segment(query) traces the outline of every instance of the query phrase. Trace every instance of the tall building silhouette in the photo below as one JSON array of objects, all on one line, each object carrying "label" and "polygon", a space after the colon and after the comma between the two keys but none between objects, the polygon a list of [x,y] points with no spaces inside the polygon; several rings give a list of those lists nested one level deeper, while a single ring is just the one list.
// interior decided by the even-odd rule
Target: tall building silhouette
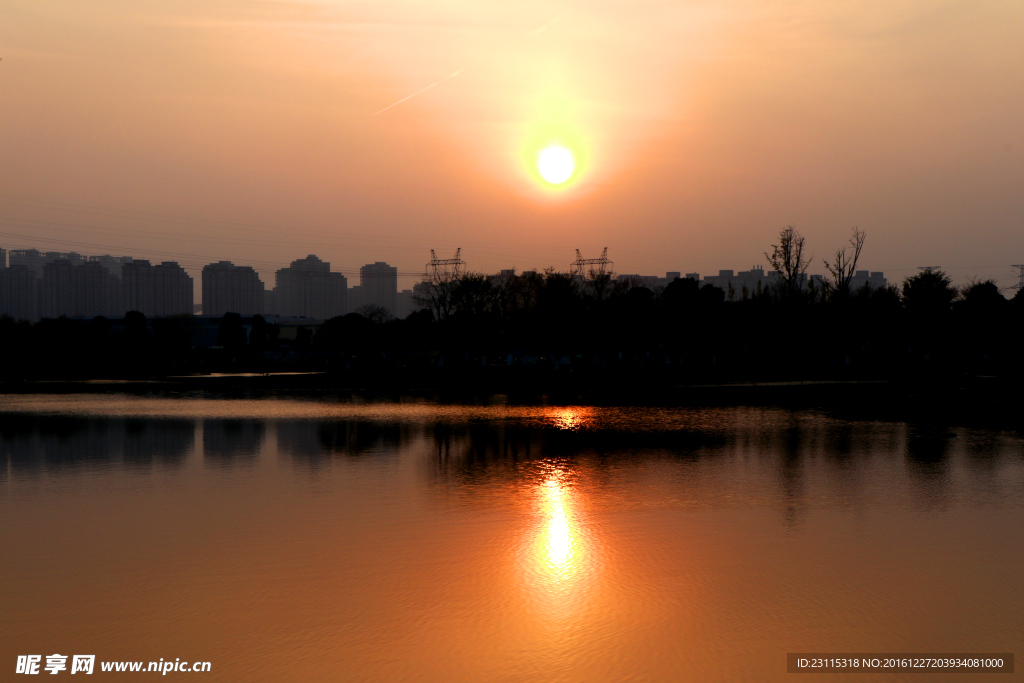
[{"label": "tall building silhouette", "polygon": [[37,278],[41,278],[43,274],[43,267],[46,263],[44,255],[36,249],[20,249],[18,250],[11,250],[9,257],[11,266],[19,265],[27,267]]},{"label": "tall building silhouette", "polygon": [[369,304],[380,306],[386,309],[393,315],[398,314],[397,297],[397,268],[389,265],[385,262],[377,262],[360,267],[360,306]]},{"label": "tall building silhouette", "polygon": [[276,274],[276,285],[273,296],[275,313],[288,316],[300,316],[325,320],[345,313],[347,301],[347,279],[341,273],[331,272],[329,262],[322,261],[314,255],[309,255],[305,258],[293,261],[289,267],[278,270]]},{"label": "tall building silhouette", "polygon": [[39,282],[39,316],[44,318],[71,317],[94,317],[100,315],[110,317],[119,317],[123,315],[121,285],[119,279],[111,275],[100,264],[84,262],[76,265],[69,259],[57,259],[45,264],[42,278]]},{"label": "tall building silhouette", "polygon": [[0,313],[31,321],[62,316],[85,318],[100,316],[120,318],[129,310],[137,310],[150,317],[157,317],[192,313],[192,278],[175,262],[165,262],[153,267],[149,261],[107,255],[86,257],[75,252],[40,252],[36,248],[10,251],[10,267],[0,270]]},{"label": "tall building silhouette", "polygon": [[125,264],[129,264],[133,261],[132,257],[124,256],[116,257],[108,255],[96,255],[88,257],[88,263],[99,263],[106,269],[109,274],[114,276],[120,280],[122,276],[122,269]]},{"label": "tall building silhouette", "polygon": [[194,286],[193,279],[177,262],[165,261],[153,267],[154,305],[154,316],[189,315],[193,313]]},{"label": "tall building silhouette", "polygon": [[49,263],[57,261],[66,261],[73,265],[81,265],[87,261],[86,257],[76,252],[68,252],[50,251],[43,253],[44,263]]},{"label": "tall building silhouette", "polygon": [[74,274],[75,267],[69,260],[59,260],[45,264],[39,290],[40,309],[39,313],[42,318],[56,318],[62,315],[73,316],[79,315],[75,300]]},{"label": "tall building silhouette", "polygon": [[219,317],[230,311],[245,316],[267,312],[264,304],[265,296],[265,285],[251,266],[237,266],[228,260],[206,265],[202,273],[202,299],[203,315]]},{"label": "tall building silhouette", "polygon": [[193,288],[193,280],[177,262],[165,262],[153,267],[148,260],[134,260],[130,263],[122,266],[123,306],[126,311],[138,311],[149,317],[156,317],[187,314],[192,314]]},{"label": "tall building silhouette", "polygon": [[33,271],[23,264],[16,264],[0,271],[0,315],[7,315],[17,320],[26,320],[32,322],[38,320],[38,279]]}]

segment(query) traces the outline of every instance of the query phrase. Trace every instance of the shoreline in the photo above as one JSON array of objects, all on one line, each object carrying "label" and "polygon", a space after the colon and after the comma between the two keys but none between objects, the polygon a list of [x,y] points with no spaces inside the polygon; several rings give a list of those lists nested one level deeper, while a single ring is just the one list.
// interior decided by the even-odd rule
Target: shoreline
[{"label": "shoreline", "polygon": [[242,373],[137,379],[91,380],[45,380],[0,383],[0,394],[123,394],[174,397],[235,399],[306,398],[382,402],[411,397],[445,403],[493,403],[496,399],[513,404],[621,406],[676,406],[684,408],[751,406],[820,410],[848,418],[957,424],[980,423],[1024,430],[1024,396],[1009,378],[963,377],[943,382],[916,382],[885,380],[782,380],[766,382],[751,381],[692,385],[658,385],[649,381],[575,382],[560,379],[543,383],[509,382],[461,382],[403,383],[392,381],[353,384],[327,373],[297,373],[265,374]]}]

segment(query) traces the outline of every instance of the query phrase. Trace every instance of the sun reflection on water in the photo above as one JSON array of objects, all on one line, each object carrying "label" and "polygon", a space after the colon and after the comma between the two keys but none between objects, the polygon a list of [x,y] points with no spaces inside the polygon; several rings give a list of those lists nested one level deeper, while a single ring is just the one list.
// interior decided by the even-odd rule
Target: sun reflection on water
[{"label": "sun reflection on water", "polygon": [[544,548],[545,560],[553,575],[559,578],[563,578],[572,571],[577,542],[570,521],[566,490],[556,474],[541,484],[542,508],[546,521]]},{"label": "sun reflection on water", "polygon": [[585,525],[581,521],[579,492],[570,469],[561,464],[545,463],[533,485],[535,518],[528,543],[524,566],[530,595],[545,616],[549,626],[559,629],[568,627],[586,606],[591,592],[588,587],[594,580],[593,564],[594,559]]},{"label": "sun reflection on water", "polygon": [[555,408],[550,416],[552,424],[559,429],[577,431],[588,426],[593,422],[596,410],[592,407],[582,406],[570,406],[566,407]]}]

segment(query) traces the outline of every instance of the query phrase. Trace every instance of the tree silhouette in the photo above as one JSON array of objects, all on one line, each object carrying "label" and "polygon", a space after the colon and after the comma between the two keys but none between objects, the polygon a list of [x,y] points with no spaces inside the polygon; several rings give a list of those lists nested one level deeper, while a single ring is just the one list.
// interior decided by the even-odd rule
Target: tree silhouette
[{"label": "tree silhouette", "polygon": [[788,226],[779,233],[779,244],[772,244],[773,252],[769,255],[766,251],[765,255],[771,268],[779,273],[779,279],[777,286],[779,297],[785,299],[792,299],[800,294],[810,259],[803,259],[804,239],[796,230],[794,226]]},{"label": "tree silhouette", "polygon": [[949,312],[953,301],[958,296],[958,291],[952,284],[951,278],[941,270],[932,270],[928,269],[905,279],[902,286],[902,296],[905,307],[910,314],[916,316],[932,317]]},{"label": "tree silhouette", "polygon": [[824,260],[824,264],[832,279],[824,279],[825,295],[831,298],[837,297],[846,298],[850,293],[850,283],[854,275],[858,260],[866,239],[866,232],[853,227],[853,234],[849,241],[850,246],[837,250],[832,263]]},{"label": "tree silhouette", "polygon": [[126,371],[133,375],[140,375],[148,372],[151,366],[152,356],[153,338],[149,331],[146,316],[138,311],[128,311],[123,320],[124,330],[122,342],[121,362]]},{"label": "tree silhouette", "polygon": [[489,276],[478,273],[465,273],[457,282],[452,293],[452,303],[455,314],[463,318],[468,316],[482,320],[493,313],[497,298],[494,284]]},{"label": "tree silhouette", "polygon": [[230,350],[233,355],[238,353],[246,345],[247,339],[247,335],[242,323],[240,314],[232,312],[226,312],[222,318],[218,329],[217,344],[218,345]]},{"label": "tree silhouette", "polygon": [[419,287],[416,288],[413,300],[418,306],[430,310],[438,321],[446,319],[453,311],[453,298],[454,291],[463,275],[458,272],[440,269],[436,269],[424,276]]},{"label": "tree silhouette", "polygon": [[251,351],[255,353],[260,354],[269,348],[270,344],[270,339],[269,326],[264,316],[257,314],[252,317],[252,326],[249,335],[248,343]]},{"label": "tree silhouette", "polygon": [[971,315],[978,316],[996,316],[1004,314],[1012,305],[1001,293],[993,280],[974,282],[962,289],[962,300],[958,302],[959,306]]},{"label": "tree silhouette", "polygon": [[366,304],[358,308],[356,312],[374,324],[381,324],[393,319],[391,313],[384,307],[374,304]]}]

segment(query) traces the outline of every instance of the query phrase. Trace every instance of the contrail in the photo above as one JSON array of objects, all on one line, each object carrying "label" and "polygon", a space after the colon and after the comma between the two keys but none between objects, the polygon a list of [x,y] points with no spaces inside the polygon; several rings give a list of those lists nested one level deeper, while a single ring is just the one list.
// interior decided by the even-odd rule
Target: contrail
[{"label": "contrail", "polygon": [[553,24],[559,19],[561,15],[557,15],[546,23],[535,29],[527,34],[526,33],[527,37],[538,35],[544,31]]},{"label": "contrail", "polygon": [[[465,70],[465,67],[425,87],[420,90],[393,103],[374,113],[372,116],[376,116],[423,93],[424,92],[448,80],[457,76]],[[525,37],[532,37],[540,34],[559,19],[561,15],[557,15],[544,24],[526,34]],[[505,46],[510,45],[518,41],[512,41]]]},{"label": "contrail", "polygon": [[446,77],[439,80],[406,97],[399,100],[387,106],[372,115],[375,116],[412,98],[458,75],[464,70],[462,68]]}]

